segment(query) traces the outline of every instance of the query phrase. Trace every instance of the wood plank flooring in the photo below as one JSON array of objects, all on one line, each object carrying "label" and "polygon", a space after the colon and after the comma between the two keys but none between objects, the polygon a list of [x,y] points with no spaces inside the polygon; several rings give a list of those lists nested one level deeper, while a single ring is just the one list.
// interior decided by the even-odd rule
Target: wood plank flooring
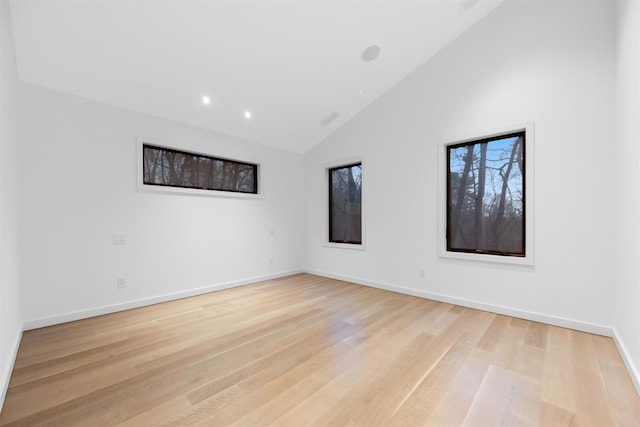
[{"label": "wood plank flooring", "polygon": [[0,422],[2,426],[44,425],[61,426],[352,426],[640,426],[640,402],[612,339],[304,274],[24,333]]}]

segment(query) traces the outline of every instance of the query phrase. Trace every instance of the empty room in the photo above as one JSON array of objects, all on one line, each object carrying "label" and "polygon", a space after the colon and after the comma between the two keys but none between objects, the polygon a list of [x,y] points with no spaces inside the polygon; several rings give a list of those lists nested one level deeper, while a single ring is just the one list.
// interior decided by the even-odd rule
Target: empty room
[{"label": "empty room", "polygon": [[243,1],[0,0],[0,426],[109,426],[640,426],[640,1],[607,0]]}]

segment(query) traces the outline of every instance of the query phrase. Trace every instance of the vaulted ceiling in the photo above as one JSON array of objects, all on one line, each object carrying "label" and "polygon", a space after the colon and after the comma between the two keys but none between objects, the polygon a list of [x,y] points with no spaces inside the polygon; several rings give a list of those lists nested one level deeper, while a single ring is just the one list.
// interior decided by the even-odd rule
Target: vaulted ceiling
[{"label": "vaulted ceiling", "polygon": [[304,153],[330,134],[499,5],[504,0],[342,1],[280,1],[100,0],[50,1],[15,0],[10,3],[19,78],[25,82],[296,152]]}]

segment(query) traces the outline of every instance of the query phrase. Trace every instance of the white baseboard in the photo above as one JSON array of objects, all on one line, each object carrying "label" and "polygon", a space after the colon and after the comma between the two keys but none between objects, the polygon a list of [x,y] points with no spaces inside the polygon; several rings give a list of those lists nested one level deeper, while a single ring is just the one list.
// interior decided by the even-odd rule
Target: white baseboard
[{"label": "white baseboard", "polygon": [[311,274],[344,281],[394,292],[423,298],[504,315],[566,328],[595,334],[609,337],[613,337],[613,329],[609,327],[558,317],[496,305],[445,295],[428,292],[412,289],[350,277],[337,275],[325,272],[306,269],[304,272]]},{"label": "white baseboard", "polygon": [[22,337],[22,331],[18,330],[13,340],[11,347],[11,351],[9,357],[4,366],[0,366],[0,413],[2,410],[3,406],[8,389],[13,369],[19,348]]},{"label": "white baseboard", "polygon": [[24,326],[25,331],[84,319],[131,309],[175,300],[250,284],[267,280],[279,278],[296,274],[302,273],[302,270],[294,270],[262,276],[259,276],[241,280],[223,283],[195,289],[168,294],[132,301],[67,313],[49,317],[25,321]]},{"label": "white baseboard", "polygon": [[637,393],[640,397],[640,373],[634,363],[624,343],[621,339],[616,329],[613,329],[613,338],[617,348],[621,356],[633,383]]}]

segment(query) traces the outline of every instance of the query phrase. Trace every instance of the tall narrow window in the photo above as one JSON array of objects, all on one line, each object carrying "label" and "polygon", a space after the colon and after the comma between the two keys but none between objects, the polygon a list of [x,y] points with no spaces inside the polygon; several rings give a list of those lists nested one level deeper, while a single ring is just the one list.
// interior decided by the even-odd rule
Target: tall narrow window
[{"label": "tall narrow window", "polygon": [[362,244],[362,163],[357,163],[333,168],[329,169],[329,241],[333,243]]},{"label": "tall narrow window", "polygon": [[525,130],[447,146],[447,194],[446,241],[447,251],[522,257],[526,257],[525,208],[526,197],[525,178]]}]

